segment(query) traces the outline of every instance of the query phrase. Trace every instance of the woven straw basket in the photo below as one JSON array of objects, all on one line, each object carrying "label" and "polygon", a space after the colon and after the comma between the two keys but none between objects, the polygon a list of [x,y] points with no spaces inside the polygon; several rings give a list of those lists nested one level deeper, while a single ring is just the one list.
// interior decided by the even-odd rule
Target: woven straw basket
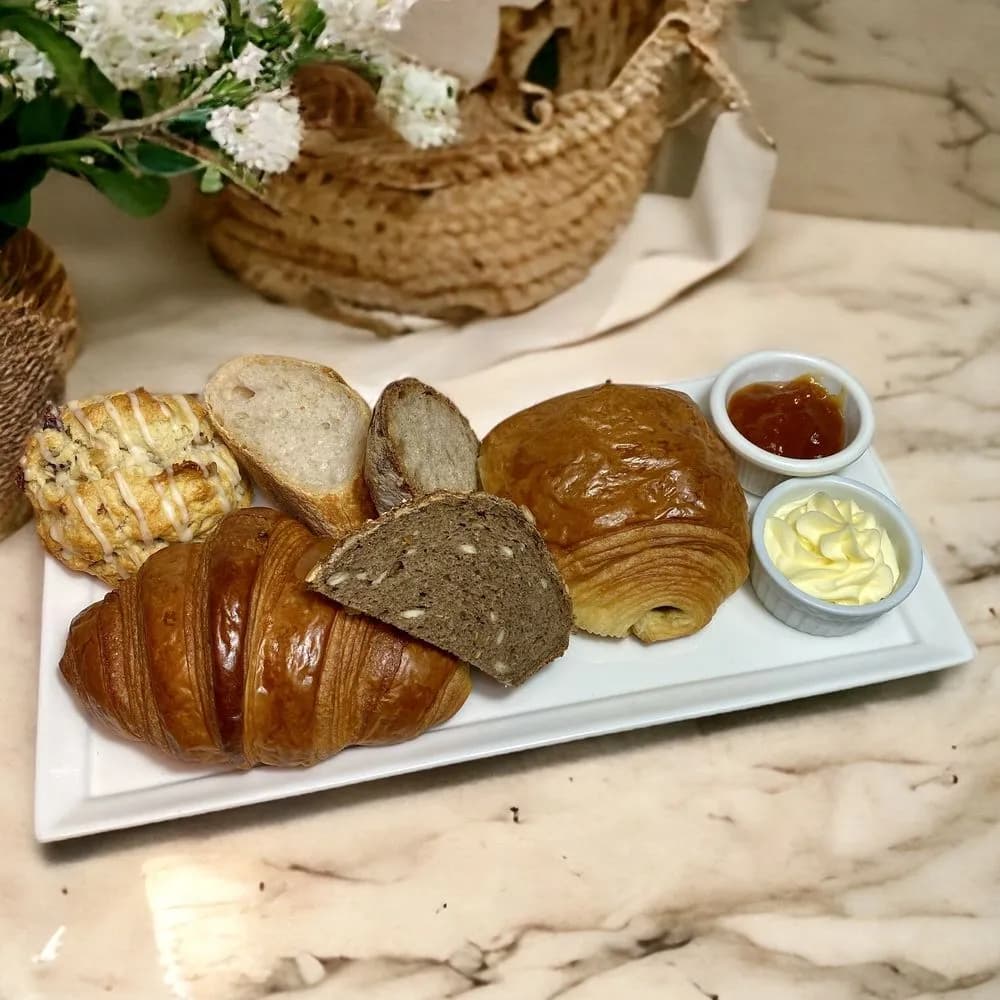
[{"label": "woven straw basket", "polygon": [[47,402],[61,402],[65,376],[76,354],[78,341],[77,304],[63,267],[49,247],[30,230],[21,230],[0,247],[0,539],[28,520],[30,509],[17,481],[18,463],[28,434],[35,427]]},{"label": "woven straw basket", "polygon": [[[463,140],[454,147],[425,151],[411,149],[376,119],[370,89],[351,74],[331,66],[311,68],[297,83],[309,129],[303,156],[292,170],[269,185],[262,199],[232,188],[208,202],[203,219],[208,246],[220,264],[263,295],[382,333],[406,332],[424,316],[453,322],[516,313],[537,305],[581,280],[629,220],[665,131],[704,109],[741,103],[743,94],[712,48],[728,0],[547,0],[531,11],[506,9],[502,35],[490,79],[462,100]],[[555,52],[559,77],[549,90],[530,81],[533,65]]]}]

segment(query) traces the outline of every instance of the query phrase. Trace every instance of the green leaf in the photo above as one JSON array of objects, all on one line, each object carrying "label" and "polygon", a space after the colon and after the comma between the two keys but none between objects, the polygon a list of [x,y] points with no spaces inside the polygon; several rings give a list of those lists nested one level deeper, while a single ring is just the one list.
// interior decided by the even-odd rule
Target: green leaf
[{"label": "green leaf", "polygon": [[60,89],[67,97],[97,108],[110,116],[117,116],[119,109],[118,93],[113,84],[104,77],[93,63],[83,58],[78,45],[54,26],[28,13],[0,10],[0,30],[10,30],[16,32],[49,57],[58,77]]},{"label": "green leaf", "polygon": [[283,4],[289,21],[295,25],[305,45],[313,46],[325,28],[326,18],[316,0],[292,0],[294,2]]},{"label": "green leaf", "polygon": [[132,157],[143,172],[166,177],[194,172],[200,168],[199,161],[173,149],[144,140],[139,143],[132,152]]},{"label": "green leaf", "polygon": [[217,194],[224,188],[224,181],[221,173],[216,167],[207,167],[200,181],[200,189],[202,193],[209,194]]},{"label": "green leaf", "polygon": [[21,145],[32,145],[55,141],[63,138],[72,108],[64,101],[54,95],[42,95],[22,105],[17,115],[17,124],[18,138]]},{"label": "green leaf", "polygon": [[31,196],[30,191],[26,191],[15,200],[0,203],[0,224],[16,228],[23,228],[27,226],[30,220],[31,210]]},{"label": "green leaf", "polygon": [[121,95],[115,86],[97,67],[91,60],[85,60],[85,83],[94,105],[111,118],[117,118],[122,112]]},{"label": "green leaf", "polygon": [[0,164],[0,191],[4,201],[9,202],[15,201],[41,183],[47,173],[48,165],[43,157],[26,157],[16,162]]},{"label": "green leaf", "polygon": [[115,170],[83,163],[79,161],[74,162],[67,159],[62,166],[83,175],[114,204],[129,215],[140,217],[147,217],[155,214],[163,208],[169,198],[170,188],[169,183],[164,177],[135,175],[124,169]]},{"label": "green leaf", "polygon": [[154,215],[163,208],[169,199],[170,189],[169,183],[165,178],[154,176],[135,176],[125,171],[97,170],[89,173],[88,178],[110,201],[128,214],[138,217],[146,217]]}]

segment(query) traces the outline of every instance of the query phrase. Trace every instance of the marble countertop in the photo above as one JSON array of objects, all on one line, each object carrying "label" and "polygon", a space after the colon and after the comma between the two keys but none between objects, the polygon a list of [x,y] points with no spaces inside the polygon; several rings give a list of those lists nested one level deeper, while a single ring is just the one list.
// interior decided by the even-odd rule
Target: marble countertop
[{"label": "marble countertop", "polygon": [[[271,804],[41,848],[31,833],[41,557],[30,527],[0,545],[0,577],[6,581],[0,626],[7,643],[0,751],[7,777],[0,862],[0,997],[252,1000],[263,996],[418,1000],[469,995],[477,1000],[587,1000],[607,997],[738,1000],[995,1000],[1000,994],[1000,659],[1000,235],[771,214],[758,244],[742,262],[649,321],[587,344],[527,357],[441,385],[462,405],[509,410],[523,397],[596,379],[677,379],[711,372],[734,355],[768,345],[825,353],[855,370],[877,400],[877,448],[980,652],[972,664],[942,674],[800,703],[599,739]],[[114,361],[100,334],[138,307],[102,284],[92,256],[108,263],[98,235],[66,253],[70,271],[89,275],[81,290],[90,339],[82,371]]]}]

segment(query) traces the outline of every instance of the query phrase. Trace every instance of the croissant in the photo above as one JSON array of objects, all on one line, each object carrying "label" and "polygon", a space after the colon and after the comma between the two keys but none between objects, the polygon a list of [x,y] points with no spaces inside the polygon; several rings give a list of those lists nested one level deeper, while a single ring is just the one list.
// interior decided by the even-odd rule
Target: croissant
[{"label": "croissant", "polygon": [[451,656],[369,618],[350,613],[304,587],[306,573],[333,548],[335,540],[318,538],[297,522],[268,508],[249,508],[228,515],[203,542],[173,544],[153,554],[135,575],[74,619],[59,669],[86,709],[118,735],[148,744],[179,760],[235,766],[315,764],[350,745],[387,743],[410,739],[457,713],[472,689],[468,667]]},{"label": "croissant", "polygon": [[509,498],[531,511],[571,594],[575,625],[586,631],[606,636],[633,634],[647,642],[679,637],[700,630],[748,575],[749,530],[746,499],[738,482],[733,458],[693,401],[683,393],[647,386],[603,384],[550,399],[506,419],[484,438],[479,461],[483,489]]}]

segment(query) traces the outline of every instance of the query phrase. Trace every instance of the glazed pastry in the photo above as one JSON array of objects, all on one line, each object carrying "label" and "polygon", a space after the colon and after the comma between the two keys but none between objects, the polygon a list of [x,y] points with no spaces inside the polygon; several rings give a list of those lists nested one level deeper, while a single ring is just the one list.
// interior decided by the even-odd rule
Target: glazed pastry
[{"label": "glazed pastry", "polygon": [[693,633],[708,623],[719,606],[748,576],[749,525],[746,499],[739,485],[732,457],[692,400],[682,393],[653,387],[604,384],[550,399],[506,419],[485,438],[480,455],[480,473],[483,489],[509,498],[530,510],[569,588],[577,627],[606,637],[634,634],[647,643]]},{"label": "glazed pastry", "polygon": [[74,619],[59,669],[88,712],[122,737],[146,743],[179,760],[247,767],[257,764],[310,766],[350,745],[387,743],[410,739],[455,714],[471,692],[469,668],[454,658],[375,621],[349,612],[304,587],[305,573],[334,547],[334,540],[317,538],[299,523],[269,508],[252,508],[229,515],[203,543],[173,545],[151,556],[136,575]]},{"label": "glazed pastry", "polygon": [[226,445],[216,437],[202,406],[194,396],[152,394],[140,389],[71,403],[60,409],[51,408],[29,441],[20,463],[24,489],[36,515],[38,533],[46,549],[69,568],[87,572],[112,585],[134,573],[152,553],[175,541],[193,541],[211,530],[226,513],[252,502],[252,488]]}]

